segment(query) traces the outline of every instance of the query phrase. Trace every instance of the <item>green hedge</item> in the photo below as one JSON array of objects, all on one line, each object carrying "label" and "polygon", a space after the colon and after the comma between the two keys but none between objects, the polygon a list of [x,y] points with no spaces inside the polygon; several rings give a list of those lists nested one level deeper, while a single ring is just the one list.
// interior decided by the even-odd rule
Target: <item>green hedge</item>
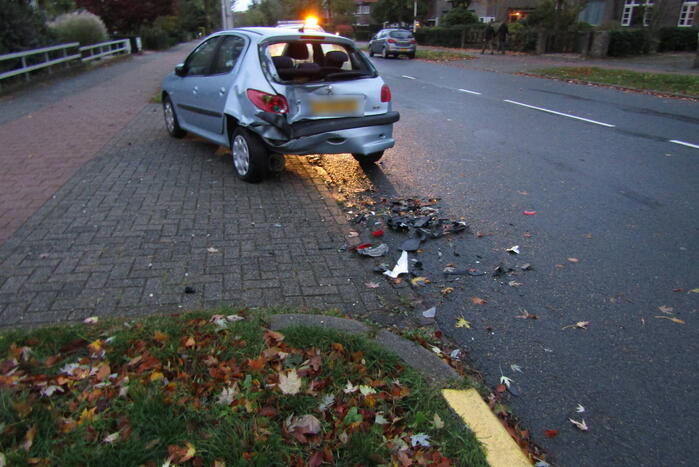
[{"label": "green hedge", "polygon": [[610,31],[610,42],[608,51],[608,55],[617,57],[631,55],[645,54],[649,53],[651,46],[651,40],[649,32],[645,29],[627,29],[623,30],[614,30]]},{"label": "green hedge", "polygon": [[381,25],[368,25],[366,26],[358,25],[353,27],[353,32],[354,40],[359,41],[368,41],[381,29]]},{"label": "green hedge", "polygon": [[428,27],[420,28],[416,31],[415,36],[418,44],[425,45],[452,47],[461,47],[462,43],[462,35],[466,30],[466,43],[481,43],[482,30],[486,26],[480,25],[470,25],[465,28],[461,26],[457,27]]},{"label": "green hedge", "polygon": [[669,27],[660,29],[660,43],[658,49],[659,52],[668,51],[695,51],[697,48],[697,37],[699,33],[699,30],[692,28]]}]

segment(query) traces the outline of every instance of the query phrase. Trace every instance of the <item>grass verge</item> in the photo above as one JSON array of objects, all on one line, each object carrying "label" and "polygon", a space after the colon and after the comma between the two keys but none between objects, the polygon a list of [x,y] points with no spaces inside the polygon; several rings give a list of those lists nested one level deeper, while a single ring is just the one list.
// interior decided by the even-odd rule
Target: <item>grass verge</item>
[{"label": "grass verge", "polygon": [[270,466],[367,465],[486,465],[480,445],[450,410],[439,393],[397,358],[363,338],[320,328],[296,327],[279,334],[265,328],[265,313],[223,310],[216,313],[195,313],[147,318],[129,322],[115,320],[97,324],[8,331],[0,336],[0,457],[8,465],[160,465],[164,463],[202,465]]},{"label": "grass verge", "polygon": [[594,67],[555,67],[532,71],[532,73],[541,76],[569,80],[574,80],[592,83],[623,86],[644,90],[665,93],[675,93],[695,96],[699,96],[699,76],[674,74],[652,73]]},{"label": "grass verge", "polygon": [[418,48],[416,55],[417,58],[428,60],[441,61],[471,60],[476,58],[470,54],[459,52],[453,51],[431,50],[422,49]]}]

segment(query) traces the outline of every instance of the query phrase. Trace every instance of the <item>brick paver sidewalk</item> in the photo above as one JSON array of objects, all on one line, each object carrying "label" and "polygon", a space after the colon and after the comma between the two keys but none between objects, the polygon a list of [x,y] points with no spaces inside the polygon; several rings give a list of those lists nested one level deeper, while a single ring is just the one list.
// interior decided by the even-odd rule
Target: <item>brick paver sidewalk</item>
[{"label": "brick paver sidewalk", "polygon": [[[94,315],[129,315],[231,304],[243,306],[332,307],[354,314],[378,310],[377,293],[364,285],[370,270],[364,261],[341,249],[345,242],[346,219],[312,166],[303,159],[290,158],[286,172],[259,185],[246,184],[234,176],[229,155],[215,146],[194,138],[170,139],[164,128],[159,104],[147,104],[164,73],[183,57],[181,53],[166,53],[134,70],[0,127],[3,146],[0,191],[2,234],[8,238],[0,248],[0,324],[28,324],[74,320]],[[389,297],[396,292],[383,281],[378,293]],[[184,293],[185,287],[192,287],[195,293]]]}]

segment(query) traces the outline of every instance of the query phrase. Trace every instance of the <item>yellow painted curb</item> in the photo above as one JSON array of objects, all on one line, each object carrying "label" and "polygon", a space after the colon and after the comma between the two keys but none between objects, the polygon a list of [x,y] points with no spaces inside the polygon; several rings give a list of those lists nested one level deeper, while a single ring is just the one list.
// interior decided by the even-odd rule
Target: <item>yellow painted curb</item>
[{"label": "yellow painted curb", "polygon": [[524,454],[480,396],[475,389],[463,390],[443,389],[442,394],[451,407],[464,421],[469,428],[473,431],[477,438],[483,445],[486,451],[486,459],[491,467],[506,467],[533,466]]}]

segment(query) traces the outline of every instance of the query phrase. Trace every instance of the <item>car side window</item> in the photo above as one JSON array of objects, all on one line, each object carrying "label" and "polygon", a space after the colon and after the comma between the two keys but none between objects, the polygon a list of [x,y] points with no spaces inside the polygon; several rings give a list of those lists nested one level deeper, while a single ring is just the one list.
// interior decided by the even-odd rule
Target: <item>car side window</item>
[{"label": "car side window", "polygon": [[186,76],[192,76],[208,74],[215,51],[220,38],[221,37],[214,37],[199,45],[188,57],[185,64],[186,71]]},{"label": "car side window", "polygon": [[223,38],[210,73],[213,74],[219,74],[231,72],[245,45],[245,41],[242,37],[230,35]]}]

